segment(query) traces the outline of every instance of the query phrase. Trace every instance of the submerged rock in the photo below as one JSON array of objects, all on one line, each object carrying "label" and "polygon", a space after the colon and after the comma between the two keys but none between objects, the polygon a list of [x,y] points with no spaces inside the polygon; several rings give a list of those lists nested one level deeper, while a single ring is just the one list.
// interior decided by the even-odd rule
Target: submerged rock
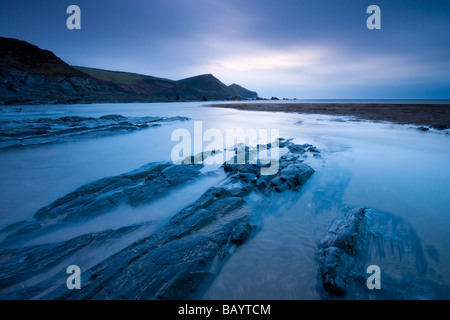
[{"label": "submerged rock", "polygon": [[417,127],[417,130],[425,132],[429,131],[431,129],[428,127],[422,126],[418,126],[420,127]]},{"label": "submerged rock", "polygon": [[[326,234],[319,245],[318,259],[319,263],[318,281],[319,291],[323,298],[366,299],[432,299],[436,298],[432,283],[426,277],[428,266],[420,240],[413,228],[401,219],[392,215],[365,208],[346,208],[330,226]],[[381,290],[369,290],[365,284],[370,275],[365,272],[370,265],[378,265],[381,270]]]},{"label": "submerged rock", "polygon": [[125,133],[146,128],[159,126],[163,123],[178,121],[186,121],[190,118],[182,117],[125,117],[121,115],[106,115],[99,118],[72,116],[66,116],[55,119],[49,118],[43,118],[31,120],[0,121],[0,149],[32,145],[73,141],[88,137],[99,137],[114,134]]},{"label": "submerged rock", "polygon": [[137,206],[154,199],[158,196],[167,193],[171,188],[196,178],[201,174],[200,170],[204,165],[176,165],[169,162],[164,163],[151,163],[135,171],[117,176],[101,179],[83,186],[71,193],[40,209],[34,216],[37,220],[45,222],[64,221],[77,221],[94,217],[104,212],[109,211],[124,204],[131,206]]},{"label": "submerged rock", "polygon": [[183,164],[177,165],[170,162],[162,162],[160,163],[151,163],[129,173],[101,179],[85,185],[70,193],[56,200],[52,203],[38,210],[34,215],[34,221],[16,223],[0,231],[1,235],[10,243],[32,234],[36,236],[54,230],[70,223],[77,223],[89,220],[111,211],[119,206],[126,205],[133,207],[148,203],[166,194],[175,187],[198,178],[204,165],[189,165]]},{"label": "submerged rock", "polygon": [[177,214],[161,229],[149,237],[143,239],[108,259],[89,271],[82,291],[71,294],[63,289],[64,294],[58,298],[89,299],[181,299],[186,298],[196,290],[199,284],[216,273],[228,255],[237,233],[241,240],[245,240],[243,230],[251,229],[250,220],[251,216],[249,208],[245,206],[245,201],[221,189],[214,188],[207,191],[200,199]]},{"label": "submerged rock", "polygon": [[[298,190],[315,171],[305,164],[298,154],[280,157],[278,173],[270,176],[261,175],[262,164],[223,165],[220,170],[225,170],[226,178],[220,185],[209,188],[203,195],[175,215],[163,226],[82,272],[82,290],[68,290],[66,286],[67,275],[63,269],[52,278],[31,282],[22,287],[27,271],[34,266],[43,266],[41,272],[64,256],[65,261],[71,253],[75,257],[81,247],[77,244],[96,239],[103,242],[102,237],[111,236],[110,232],[100,235],[87,235],[55,245],[42,245],[18,250],[16,255],[9,249],[0,251],[0,265],[4,269],[0,274],[0,283],[4,276],[6,290],[0,291],[0,297],[20,299],[42,298],[47,299],[188,299],[215,277],[236,246],[241,245],[250,237],[255,227],[252,221],[252,209],[244,198],[252,192],[268,195],[286,190]],[[91,205],[98,199],[113,195],[118,190],[121,203],[135,199],[146,200],[157,188],[141,188],[149,175],[159,188],[158,193],[168,192],[166,186],[172,186],[198,176],[198,165],[149,164],[146,170],[138,170],[134,173],[103,179],[83,187],[40,210],[36,216],[43,224],[56,220],[78,220],[79,216],[90,215],[96,207]],[[99,205],[99,211],[103,210],[105,206]],[[118,237],[125,230],[115,233]],[[31,228],[25,222],[24,227]]]},{"label": "submerged rock", "polygon": [[[9,288],[18,284],[38,276],[43,278],[50,277],[43,274],[49,273],[60,264],[70,260],[74,254],[83,250],[101,250],[104,245],[119,240],[132,233],[149,227],[153,224],[150,222],[131,226],[127,226],[116,230],[108,230],[79,236],[65,242],[36,245],[20,248],[13,248],[0,251],[0,299],[5,293],[18,290],[15,294],[6,297],[10,299],[23,292],[20,288],[13,289]],[[106,253],[102,252],[102,255]]]},{"label": "submerged rock", "polygon": [[450,129],[450,125],[448,124],[435,124],[437,125],[433,125],[432,128],[439,130],[446,130]]}]

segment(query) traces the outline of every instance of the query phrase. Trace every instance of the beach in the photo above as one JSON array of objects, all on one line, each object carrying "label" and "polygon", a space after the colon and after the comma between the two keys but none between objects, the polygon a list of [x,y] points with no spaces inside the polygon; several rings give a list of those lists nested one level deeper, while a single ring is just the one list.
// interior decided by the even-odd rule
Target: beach
[{"label": "beach", "polygon": [[387,121],[400,124],[410,124],[433,127],[437,129],[447,129],[450,125],[450,104],[387,104],[375,103],[371,104],[359,103],[274,103],[269,102],[265,103],[243,103],[221,104],[212,104],[209,106],[221,108],[230,108],[242,110],[296,113],[311,114],[323,114],[332,115],[353,116],[359,119],[378,121]]}]

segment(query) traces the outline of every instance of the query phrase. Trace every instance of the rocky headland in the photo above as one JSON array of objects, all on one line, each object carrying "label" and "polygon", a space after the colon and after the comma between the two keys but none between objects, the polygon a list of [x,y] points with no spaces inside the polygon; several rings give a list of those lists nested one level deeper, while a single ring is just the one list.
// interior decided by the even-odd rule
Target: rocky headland
[{"label": "rocky headland", "polygon": [[164,102],[187,101],[228,100],[253,99],[259,98],[257,93],[246,89],[236,84],[228,86],[210,74],[201,75],[181,80],[173,80],[132,73],[111,71],[92,68],[70,66],[50,51],[42,49],[27,42],[15,39],[0,37],[0,105],[74,104],[95,103]]}]

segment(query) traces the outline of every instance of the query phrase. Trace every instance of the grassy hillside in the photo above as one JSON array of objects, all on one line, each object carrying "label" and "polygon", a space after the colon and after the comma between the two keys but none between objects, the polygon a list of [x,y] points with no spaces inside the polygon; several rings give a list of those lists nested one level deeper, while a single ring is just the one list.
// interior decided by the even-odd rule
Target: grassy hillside
[{"label": "grassy hillside", "polygon": [[116,83],[127,84],[132,84],[136,82],[141,80],[148,79],[154,80],[159,78],[139,74],[133,73],[114,71],[105,70],[93,68],[84,67],[76,66],[72,67],[91,76],[95,78],[110,82]]},{"label": "grassy hillside", "polygon": [[106,70],[76,66],[70,66],[48,50],[43,50],[36,46],[21,40],[0,37],[0,105],[25,104],[71,103],[124,102],[154,102],[191,101],[222,100],[231,99],[237,96],[251,99],[257,97],[257,94],[236,86],[227,86],[210,74],[202,75],[177,81],[134,73]]}]

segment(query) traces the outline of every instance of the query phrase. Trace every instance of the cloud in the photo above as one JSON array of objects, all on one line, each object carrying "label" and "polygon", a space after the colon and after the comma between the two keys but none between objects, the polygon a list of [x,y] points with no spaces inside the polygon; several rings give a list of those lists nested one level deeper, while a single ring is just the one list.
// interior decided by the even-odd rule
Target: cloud
[{"label": "cloud", "polygon": [[247,72],[264,70],[265,71],[273,71],[285,69],[308,67],[309,66],[315,65],[327,54],[324,50],[320,48],[303,49],[303,48],[286,51],[282,50],[275,50],[268,48],[261,49],[257,48],[250,54],[236,55],[232,55],[225,57],[221,57],[212,61],[210,65],[220,70],[221,68],[240,72],[245,71]]},{"label": "cloud", "polygon": [[421,87],[435,87],[449,95],[450,61],[448,57],[450,21],[447,17],[450,9],[449,1],[442,0],[431,6],[428,1],[422,0],[413,6],[406,1],[378,0],[383,13],[382,29],[372,32],[366,29],[366,6],[358,0],[342,2],[335,1],[265,0],[190,0],[153,1],[139,0],[130,2],[101,0],[95,1],[79,0],[83,18],[81,32],[69,32],[65,27],[65,9],[70,2],[52,0],[38,6],[33,0],[16,0],[0,10],[0,25],[6,36],[17,37],[53,51],[64,60],[71,64],[126,71],[179,79],[203,73],[212,73],[227,84],[235,82],[268,96],[291,90],[290,96],[296,96],[298,92],[314,92],[320,98],[323,92],[354,93],[355,88],[378,90],[390,94],[397,88],[409,88],[412,95]]},{"label": "cloud", "polygon": [[379,84],[387,85],[449,76],[449,68],[438,61],[434,63],[412,53],[408,55],[389,52],[383,54],[379,52],[373,53],[348,47],[326,44],[306,44],[276,48],[265,44],[248,41],[232,41],[228,39],[218,39],[216,35],[209,37],[203,34],[201,43],[207,44],[205,50],[208,54],[202,56],[205,60],[196,65],[191,65],[190,68],[200,70],[206,73],[212,73],[225,81],[234,81],[238,79],[245,84],[250,84],[255,90],[259,87],[280,87],[284,86],[309,88],[313,89],[322,88],[326,85],[332,87],[356,86]]}]

